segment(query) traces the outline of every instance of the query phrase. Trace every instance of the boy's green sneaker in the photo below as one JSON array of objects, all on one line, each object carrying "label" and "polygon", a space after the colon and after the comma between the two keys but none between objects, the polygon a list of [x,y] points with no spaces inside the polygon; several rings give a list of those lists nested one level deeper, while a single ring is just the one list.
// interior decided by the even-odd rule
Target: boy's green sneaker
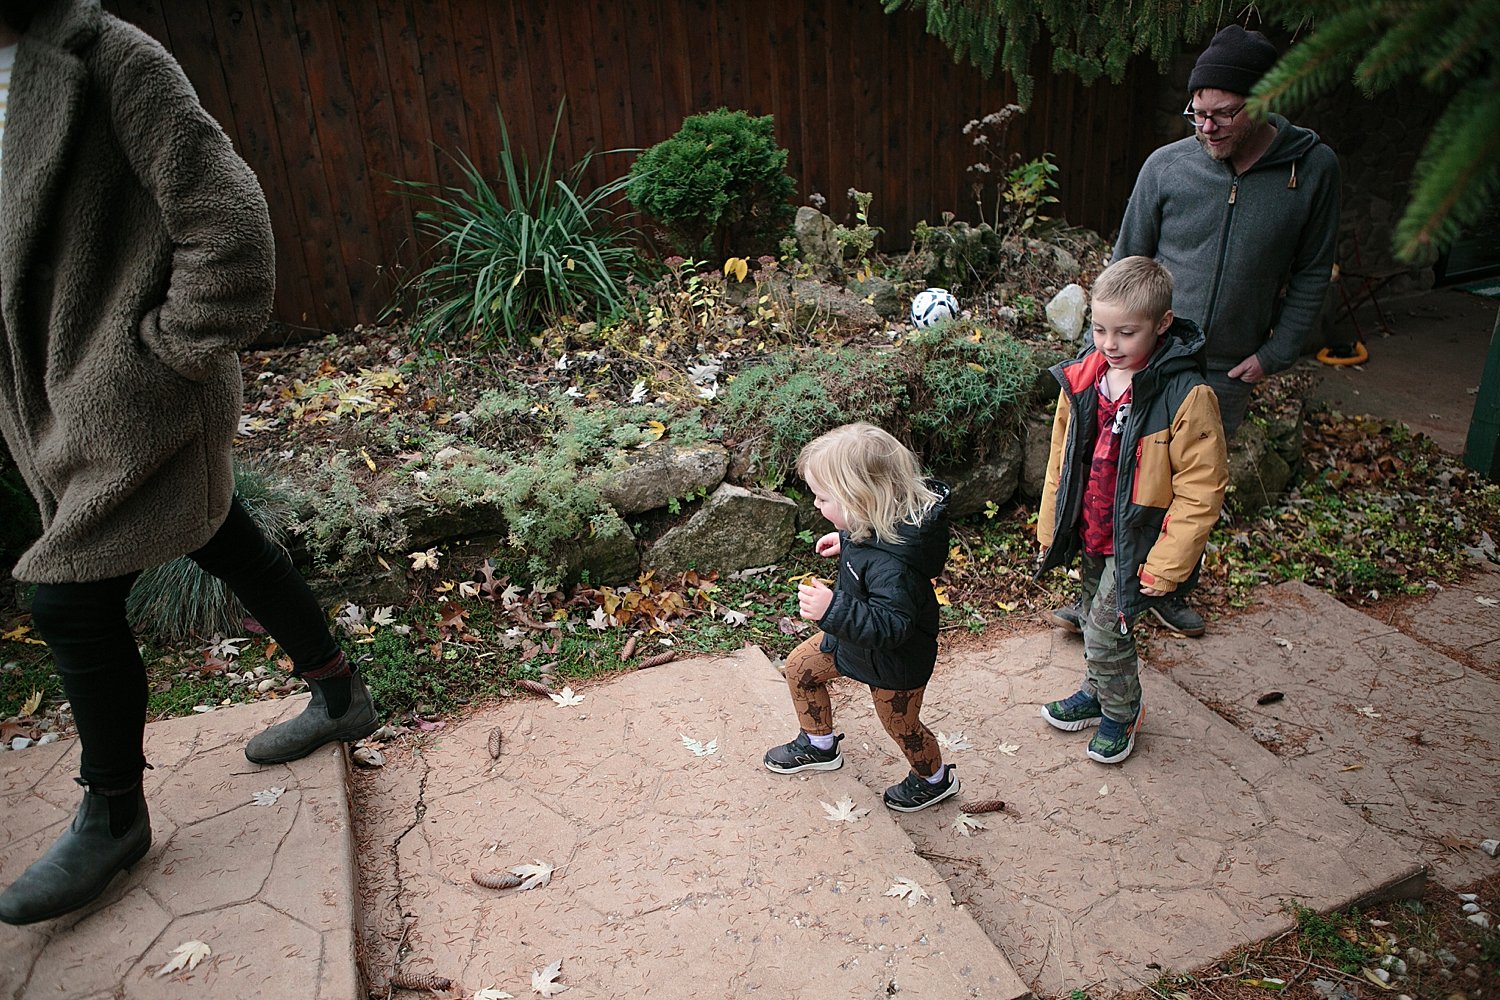
[{"label": "boy's green sneaker", "polygon": [[1095,696],[1079,691],[1063,700],[1050,702],[1041,707],[1041,715],[1049,724],[1058,729],[1071,732],[1098,725],[1103,717],[1099,702]]},{"label": "boy's green sneaker", "polygon": [[1135,740],[1144,716],[1143,706],[1137,710],[1134,720],[1128,723],[1118,722],[1107,717],[1102,718],[1099,731],[1091,740],[1087,749],[1087,756],[1100,763],[1112,764],[1122,762],[1131,754]]}]

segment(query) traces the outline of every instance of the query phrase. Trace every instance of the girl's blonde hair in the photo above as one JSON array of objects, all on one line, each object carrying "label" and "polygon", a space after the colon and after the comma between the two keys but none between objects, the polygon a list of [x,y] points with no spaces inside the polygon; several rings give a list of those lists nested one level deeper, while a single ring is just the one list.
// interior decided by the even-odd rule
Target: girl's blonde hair
[{"label": "girl's blonde hair", "polygon": [[827,432],[806,445],[798,456],[797,470],[802,479],[825,496],[838,502],[845,512],[850,539],[865,542],[872,534],[886,544],[899,544],[902,540],[896,531],[900,524],[919,525],[940,497],[927,486],[918,457],[886,431],[867,423],[852,423]]}]

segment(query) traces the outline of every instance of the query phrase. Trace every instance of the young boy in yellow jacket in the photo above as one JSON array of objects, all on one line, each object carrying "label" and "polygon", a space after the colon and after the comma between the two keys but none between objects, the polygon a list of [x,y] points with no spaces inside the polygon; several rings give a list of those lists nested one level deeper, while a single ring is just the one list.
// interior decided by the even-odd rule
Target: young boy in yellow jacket
[{"label": "young boy in yellow jacket", "polygon": [[1168,595],[1185,592],[1197,583],[1201,555],[1221,508],[1227,481],[1226,443],[1216,397],[1203,378],[1204,335],[1194,323],[1172,316],[1172,275],[1154,259],[1136,255],[1106,267],[1093,285],[1092,343],[1079,357],[1051,369],[1061,386],[1038,522],[1040,552],[1037,575],[1081,557],[1085,673],[1079,692],[1043,706],[1040,714],[1053,727],[1069,732],[1099,726],[1087,749],[1088,757],[1107,765],[1124,761],[1131,753],[1144,715],[1133,626],[1139,616]]}]

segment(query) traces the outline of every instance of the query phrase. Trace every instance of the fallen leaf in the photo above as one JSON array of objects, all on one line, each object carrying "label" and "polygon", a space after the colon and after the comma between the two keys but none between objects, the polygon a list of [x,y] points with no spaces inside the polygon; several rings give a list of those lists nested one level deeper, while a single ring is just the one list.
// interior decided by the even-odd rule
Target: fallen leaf
[{"label": "fallen leaf", "polygon": [[476,991],[473,996],[473,1000],[514,1000],[513,995],[497,988],[490,988]]},{"label": "fallen leaf", "polygon": [[986,825],[982,821],[967,813],[961,812],[951,827],[960,835],[966,837],[971,837],[975,831],[986,829]]},{"label": "fallen leaf", "polygon": [[1355,709],[1358,713],[1373,719],[1377,719],[1382,717],[1380,713],[1376,712],[1372,705],[1367,705]]},{"label": "fallen leaf", "polygon": [[997,749],[999,753],[1009,756],[1015,756],[1020,748],[1018,744],[1002,743]]},{"label": "fallen leaf", "polygon": [[42,698],[42,692],[39,690],[34,690],[21,706],[18,714],[21,716],[30,716],[39,708]]},{"label": "fallen leaf", "polygon": [[593,613],[586,623],[590,629],[599,630],[607,629],[610,625],[610,621],[609,617],[605,612],[602,606],[595,608]]},{"label": "fallen leaf", "polygon": [[1356,763],[1340,768],[1341,772],[1349,772],[1359,770],[1363,768],[1363,764]]},{"label": "fallen leaf", "polygon": [[833,805],[824,802],[820,802],[825,811],[828,820],[835,822],[855,822],[868,813],[868,809],[856,806],[852,799],[846,796]]},{"label": "fallen leaf", "polygon": [[705,744],[695,739],[692,739],[680,733],[684,746],[692,752],[694,756],[701,757],[716,754],[717,750],[716,740],[712,740]]},{"label": "fallen leaf", "polygon": [[1107,784],[1100,787],[1098,794],[1100,797],[1105,796],[1109,794],[1109,787]]},{"label": "fallen leaf", "polygon": [[934,595],[937,601],[940,606],[951,606],[951,601],[946,592],[946,588],[942,587],[934,587]]},{"label": "fallen leaf", "polygon": [[900,878],[882,895],[898,898],[905,898],[909,907],[913,907],[922,899],[930,898],[928,893],[916,882],[908,878]]},{"label": "fallen leaf", "polygon": [[1292,645],[1291,641],[1278,637],[1274,637],[1274,642],[1279,646],[1283,648],[1290,649]]},{"label": "fallen leaf", "polygon": [[575,694],[572,690],[570,686],[565,686],[560,693],[549,693],[549,697],[557,704],[564,707],[578,705],[584,700],[585,696],[581,694]]},{"label": "fallen leaf", "polygon": [[205,652],[210,656],[227,660],[239,655],[243,644],[249,642],[248,638],[243,637],[229,638],[216,637],[214,643]]},{"label": "fallen leaf", "polygon": [[748,619],[748,615],[744,612],[731,609],[725,611],[723,615],[723,620],[732,626],[738,627],[745,625]]},{"label": "fallen leaf", "polygon": [[394,606],[384,606],[377,609],[371,614],[370,619],[373,624],[380,626],[388,626],[394,623],[395,619],[395,610]]},{"label": "fallen leaf", "polygon": [[533,991],[544,997],[552,997],[564,991],[568,988],[556,981],[560,976],[561,958],[542,969],[533,971],[531,979]]},{"label": "fallen leaf", "polygon": [[973,750],[973,746],[967,740],[964,732],[955,732],[951,736],[940,731],[937,735],[938,743],[943,750],[950,751]]},{"label": "fallen leaf", "polygon": [[1252,986],[1277,991],[1284,989],[1286,984],[1284,980],[1272,977],[1266,977],[1264,978],[1257,978],[1243,979],[1240,981],[1242,985]]},{"label": "fallen leaf", "polygon": [[1492,608],[1500,606],[1500,600],[1484,596],[1476,596],[1475,601],[1482,606]]},{"label": "fallen leaf", "polygon": [[278,786],[255,792],[252,798],[252,803],[257,806],[267,806],[274,805],[287,790],[283,787]]},{"label": "fallen leaf", "polygon": [[436,548],[430,548],[424,551],[411,553],[407,557],[412,563],[412,569],[419,572],[425,569],[437,570],[440,559]]},{"label": "fallen leaf", "polygon": [[555,866],[538,859],[536,864],[524,864],[516,866],[510,870],[523,880],[517,888],[524,891],[546,886],[550,883],[552,876],[555,871]]},{"label": "fallen leaf", "polygon": [[367,768],[379,768],[384,766],[386,762],[384,755],[376,748],[366,746],[356,747],[351,755],[351,759],[356,765]]},{"label": "fallen leaf", "polygon": [[212,954],[210,947],[204,942],[196,940],[190,940],[179,945],[173,952],[175,956],[158,971],[157,976],[162,976],[185,969],[191,972],[204,959]]},{"label": "fallen leaf", "polygon": [[1381,979],[1377,971],[1369,968],[1363,968],[1362,971],[1364,978],[1374,985],[1384,990],[1389,991],[1394,989],[1389,983]]}]

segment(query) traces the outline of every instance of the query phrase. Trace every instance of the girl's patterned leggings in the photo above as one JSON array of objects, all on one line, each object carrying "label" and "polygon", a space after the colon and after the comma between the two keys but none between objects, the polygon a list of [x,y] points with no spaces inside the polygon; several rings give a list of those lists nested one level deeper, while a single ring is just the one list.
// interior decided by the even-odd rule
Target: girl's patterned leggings
[{"label": "girl's patterned leggings", "polygon": [[[802,729],[810,735],[829,735],[833,733],[832,707],[826,684],[837,675],[833,655],[818,650],[824,634],[816,632],[788,655],[785,674],[794,707]],[[932,777],[942,765],[941,751],[934,736],[919,719],[925,687],[908,690],[892,690],[871,687],[876,714],[885,730],[893,738],[914,771],[922,777]]]}]

